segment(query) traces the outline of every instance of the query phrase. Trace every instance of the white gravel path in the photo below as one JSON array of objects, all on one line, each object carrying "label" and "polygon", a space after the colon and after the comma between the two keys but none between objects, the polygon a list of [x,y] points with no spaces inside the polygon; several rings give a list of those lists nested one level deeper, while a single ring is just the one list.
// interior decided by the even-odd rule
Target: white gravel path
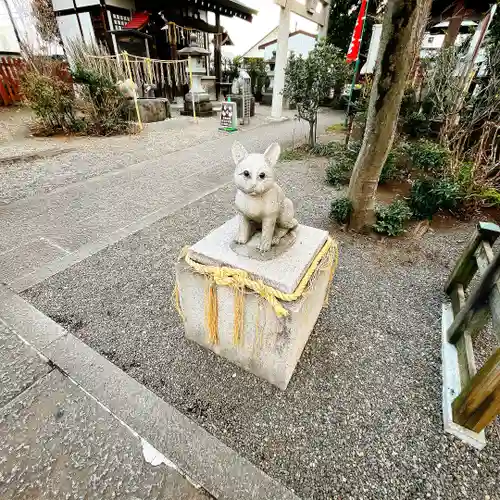
[{"label": "white gravel path", "polygon": [[491,500],[500,498],[500,436],[497,424],[487,429],[488,445],[481,453],[442,432],[441,407],[440,310],[443,283],[467,239],[472,223],[425,235],[421,242],[408,239],[382,241],[341,232],[327,220],[331,198],[339,194],[324,183],[324,163],[316,160],[281,164],[279,175],[288,195],[296,201],[298,216],[301,222],[330,230],[340,243],[340,262],[328,308],[323,311],[286,392],[282,392],[185,339],[181,323],[170,300],[174,280],[173,266],[180,249],[204,236],[206,232],[224,222],[232,212],[233,188],[227,186],[27,291],[24,295],[35,305],[152,390],[305,499],[452,499]]}]

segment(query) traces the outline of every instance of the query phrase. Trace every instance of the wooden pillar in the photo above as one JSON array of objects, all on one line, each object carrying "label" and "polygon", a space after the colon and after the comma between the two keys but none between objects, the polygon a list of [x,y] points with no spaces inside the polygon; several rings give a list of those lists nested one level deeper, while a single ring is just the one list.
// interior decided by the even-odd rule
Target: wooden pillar
[{"label": "wooden pillar", "polygon": [[453,411],[453,420],[457,423],[475,432],[479,432],[495,419],[500,412],[500,349],[499,347],[474,377],[469,384],[454,401],[452,405]]},{"label": "wooden pillar", "polygon": [[215,14],[216,22],[217,33],[214,39],[214,61],[216,81],[216,100],[218,100],[220,94],[221,72],[221,48],[220,44],[221,40],[221,36],[220,13],[216,12]]},{"label": "wooden pillar", "polygon": [[455,4],[452,16],[448,27],[443,45],[443,48],[447,48],[454,45],[456,39],[458,35],[462,22],[464,18],[465,11],[464,0],[457,0]]}]

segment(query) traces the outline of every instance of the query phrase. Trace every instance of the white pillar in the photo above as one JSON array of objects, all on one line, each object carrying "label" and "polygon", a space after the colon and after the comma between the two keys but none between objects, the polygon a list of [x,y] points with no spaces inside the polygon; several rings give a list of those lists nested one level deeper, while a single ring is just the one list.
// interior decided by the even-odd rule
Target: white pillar
[{"label": "white pillar", "polygon": [[280,8],[280,18],[277,42],[276,61],[274,75],[274,81],[272,103],[271,117],[275,119],[281,118],[282,112],[283,97],[282,94],[284,86],[285,76],[285,71],[287,60],[290,17],[290,9],[288,5]]},{"label": "white pillar", "polygon": [[329,20],[331,5],[331,0],[326,4],[323,3],[323,6],[324,24],[323,26],[319,26],[318,35],[318,39],[325,38],[327,37]]}]

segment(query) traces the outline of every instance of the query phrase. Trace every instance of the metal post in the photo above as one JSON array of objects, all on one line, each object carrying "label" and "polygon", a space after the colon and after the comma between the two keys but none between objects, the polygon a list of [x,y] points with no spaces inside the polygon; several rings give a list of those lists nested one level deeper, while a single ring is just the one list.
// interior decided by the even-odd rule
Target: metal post
[{"label": "metal post", "polygon": [[275,68],[275,73],[273,89],[272,104],[271,117],[275,119],[280,119],[282,114],[283,97],[282,93],[284,88],[285,74],[285,70],[287,61],[290,18],[290,8],[288,4],[284,7],[280,7],[280,18],[278,34]]},{"label": "metal post", "polygon": [[221,40],[220,33],[222,32],[220,22],[220,13],[216,11],[215,15],[216,23],[216,28],[217,32],[214,38],[214,62],[216,81],[216,100],[220,99],[219,98],[220,93],[221,73],[221,45],[220,47]]}]

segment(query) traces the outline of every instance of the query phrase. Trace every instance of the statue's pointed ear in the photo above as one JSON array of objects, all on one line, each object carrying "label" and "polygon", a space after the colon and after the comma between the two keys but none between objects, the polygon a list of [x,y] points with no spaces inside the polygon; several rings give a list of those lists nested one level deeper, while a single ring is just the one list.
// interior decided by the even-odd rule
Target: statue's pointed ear
[{"label": "statue's pointed ear", "polygon": [[280,147],[278,143],[272,143],[266,150],[264,154],[266,162],[271,166],[274,166],[278,160],[278,159],[280,155]]},{"label": "statue's pointed ear", "polygon": [[236,141],[233,144],[232,149],[232,153],[233,159],[236,165],[237,165],[248,156],[248,153],[244,147],[240,142]]}]

